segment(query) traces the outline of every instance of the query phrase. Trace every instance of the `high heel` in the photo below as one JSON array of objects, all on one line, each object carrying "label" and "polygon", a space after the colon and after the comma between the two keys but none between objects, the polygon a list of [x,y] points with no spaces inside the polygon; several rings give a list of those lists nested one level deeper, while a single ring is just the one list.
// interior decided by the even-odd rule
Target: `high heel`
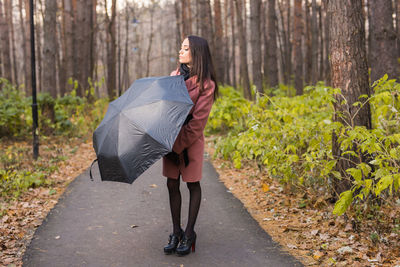
[{"label": "high heel", "polygon": [[180,242],[183,239],[184,233],[182,229],[181,231],[178,235],[174,234],[173,233],[169,235],[169,239],[168,243],[164,248],[164,253],[168,255],[171,254],[176,251],[177,248]]},{"label": "high heel", "polygon": [[195,252],[196,236],[196,234],[195,231],[192,237],[187,237],[186,234],[185,234],[179,245],[176,249],[176,252],[178,256],[183,256],[189,254],[191,250],[191,252]]}]

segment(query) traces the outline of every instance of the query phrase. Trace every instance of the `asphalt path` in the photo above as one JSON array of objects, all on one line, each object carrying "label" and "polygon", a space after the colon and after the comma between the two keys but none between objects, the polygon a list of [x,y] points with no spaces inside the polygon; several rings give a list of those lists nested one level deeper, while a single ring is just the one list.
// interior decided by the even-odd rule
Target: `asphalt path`
[{"label": "asphalt path", "polygon": [[[24,266],[54,267],[69,266],[123,267],[134,266],[174,266],[178,267],[199,266],[303,266],[297,260],[282,250],[248,213],[240,201],[233,196],[218,179],[218,174],[207,160],[203,166],[202,193],[202,201],[195,229],[197,235],[196,252],[183,257],[163,254],[163,246],[168,242],[168,236],[172,229],[166,180],[161,174],[161,160],[150,168],[131,185],[113,182],[101,182],[97,166],[93,166],[94,181],[89,180],[89,169],[78,176],[68,187],[57,203],[37,230],[23,258]],[[182,224],[186,223],[187,219],[189,196],[185,183],[181,183],[182,202]]]}]

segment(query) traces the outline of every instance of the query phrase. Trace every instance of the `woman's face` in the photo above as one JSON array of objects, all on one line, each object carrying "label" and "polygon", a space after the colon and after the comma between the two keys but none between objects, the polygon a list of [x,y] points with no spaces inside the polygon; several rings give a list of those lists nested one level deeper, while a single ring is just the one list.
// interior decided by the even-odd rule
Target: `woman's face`
[{"label": "woman's face", "polygon": [[183,42],[181,46],[181,48],[179,52],[179,62],[183,64],[187,64],[190,65],[192,60],[189,45],[189,40],[186,38]]}]

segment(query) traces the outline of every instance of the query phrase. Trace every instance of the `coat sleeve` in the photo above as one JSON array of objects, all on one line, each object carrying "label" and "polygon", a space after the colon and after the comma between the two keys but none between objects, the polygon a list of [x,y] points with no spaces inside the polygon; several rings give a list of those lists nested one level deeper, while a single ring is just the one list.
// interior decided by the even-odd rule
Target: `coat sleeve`
[{"label": "coat sleeve", "polygon": [[199,97],[195,106],[192,114],[193,118],[189,122],[189,123],[183,126],[175,142],[173,147],[173,151],[179,154],[186,148],[191,146],[190,145],[194,142],[202,135],[210,112],[212,107],[214,94],[215,85],[213,81],[209,81],[204,83],[204,89]]}]

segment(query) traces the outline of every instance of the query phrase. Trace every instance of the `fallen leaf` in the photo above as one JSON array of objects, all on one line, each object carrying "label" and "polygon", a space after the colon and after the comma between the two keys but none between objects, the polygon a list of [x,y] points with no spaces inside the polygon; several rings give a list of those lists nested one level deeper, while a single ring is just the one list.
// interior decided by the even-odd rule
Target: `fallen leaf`
[{"label": "fallen leaf", "polygon": [[353,253],[353,249],[352,248],[348,246],[346,246],[339,248],[337,251],[338,253],[342,255],[349,254]]},{"label": "fallen leaf", "polygon": [[269,191],[270,189],[269,185],[268,185],[264,183],[263,185],[262,183],[262,189],[264,193],[265,191],[265,193]]},{"label": "fallen leaf", "polygon": [[318,261],[319,260],[324,256],[324,253],[320,251],[317,251],[313,253],[313,258]]}]

